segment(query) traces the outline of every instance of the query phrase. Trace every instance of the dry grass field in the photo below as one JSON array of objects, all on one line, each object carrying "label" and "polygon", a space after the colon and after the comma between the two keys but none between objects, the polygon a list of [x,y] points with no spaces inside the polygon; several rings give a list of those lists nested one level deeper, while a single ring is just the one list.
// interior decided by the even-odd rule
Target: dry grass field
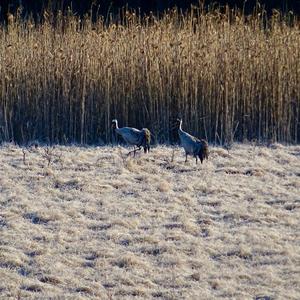
[{"label": "dry grass field", "polygon": [[0,149],[0,299],[253,299],[264,296],[268,299],[300,299],[300,192],[300,146],[284,146],[276,144],[269,147],[235,144],[229,152],[219,147],[211,148],[210,160],[198,165],[191,158],[186,165],[182,149],[159,146],[147,155],[140,153],[134,158],[125,158],[128,149],[117,147],[74,147],[59,146],[48,151],[43,147],[28,149],[23,153],[22,148],[6,143]]}]

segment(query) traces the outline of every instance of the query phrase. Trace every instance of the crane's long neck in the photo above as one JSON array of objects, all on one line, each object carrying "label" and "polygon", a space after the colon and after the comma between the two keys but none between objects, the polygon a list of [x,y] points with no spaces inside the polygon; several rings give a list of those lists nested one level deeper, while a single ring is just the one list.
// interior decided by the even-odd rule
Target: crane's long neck
[{"label": "crane's long neck", "polygon": [[178,132],[181,133],[183,132],[182,127],[182,120],[180,120],[179,125],[179,127]]},{"label": "crane's long neck", "polygon": [[118,130],[119,129],[118,125],[118,121],[116,119],[115,122],[115,129]]},{"label": "crane's long neck", "polygon": [[120,134],[120,130],[118,126],[118,121],[116,120],[114,120],[115,125],[115,129],[114,127],[116,133],[119,134]]}]

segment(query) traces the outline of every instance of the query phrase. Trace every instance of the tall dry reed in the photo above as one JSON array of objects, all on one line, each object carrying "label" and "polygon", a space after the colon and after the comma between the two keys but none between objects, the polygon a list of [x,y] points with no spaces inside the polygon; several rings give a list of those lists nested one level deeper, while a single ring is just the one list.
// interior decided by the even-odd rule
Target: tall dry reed
[{"label": "tall dry reed", "polygon": [[36,24],[32,20],[22,21],[16,16],[9,16],[9,25],[0,27],[0,141],[26,142],[32,140],[59,143],[69,142],[90,143],[110,142],[112,138],[111,119],[118,118],[121,126],[148,127],[160,143],[177,140],[176,130],[172,129],[174,119],[180,115],[184,120],[184,128],[215,143],[256,139],[296,143],[300,141],[300,23],[296,16],[284,16],[277,12],[269,18],[262,12],[247,16],[228,9],[224,14],[216,10],[207,12],[195,7],[189,14],[181,14],[175,9],[160,18],[151,15],[143,18],[133,13],[127,13],[121,18],[107,22],[101,18],[95,24],[87,17],[81,20],[71,13],[64,16],[45,13],[43,22]]}]

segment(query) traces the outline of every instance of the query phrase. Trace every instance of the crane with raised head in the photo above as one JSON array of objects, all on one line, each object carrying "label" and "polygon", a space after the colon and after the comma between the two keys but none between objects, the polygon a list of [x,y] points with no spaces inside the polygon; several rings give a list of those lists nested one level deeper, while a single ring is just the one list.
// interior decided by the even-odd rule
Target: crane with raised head
[{"label": "crane with raised head", "polygon": [[187,162],[188,155],[193,155],[196,159],[196,165],[198,162],[198,156],[202,164],[205,158],[208,159],[208,142],[203,139],[199,139],[182,130],[182,119],[177,119],[178,125],[178,132],[182,147],[184,148],[185,152],[186,158],[185,162]]}]

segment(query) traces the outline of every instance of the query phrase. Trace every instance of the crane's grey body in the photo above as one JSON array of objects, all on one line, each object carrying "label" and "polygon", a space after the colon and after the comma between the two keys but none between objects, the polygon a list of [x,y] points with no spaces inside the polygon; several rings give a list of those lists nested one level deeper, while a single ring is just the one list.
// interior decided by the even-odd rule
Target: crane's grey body
[{"label": "crane's grey body", "polygon": [[115,118],[112,122],[114,124],[114,128],[116,133],[122,136],[122,137],[126,143],[135,147],[136,146],[140,149],[141,145],[142,146],[144,147],[144,151],[145,153],[150,150],[150,143],[151,135],[150,131],[146,128],[139,130],[135,128],[129,127],[125,127],[119,128],[118,126],[118,122]]},{"label": "crane's grey body", "polygon": [[187,159],[188,155],[194,155],[192,156],[196,158],[196,163],[198,163],[198,156],[200,159],[202,164],[204,158],[208,159],[208,145],[206,141],[205,140],[201,140],[197,138],[182,130],[182,122],[181,118],[180,121],[178,118],[179,126],[178,132],[182,147],[184,148],[186,156],[186,158],[185,162],[187,162]]},{"label": "crane's grey body", "polygon": [[121,128],[116,128],[115,130],[117,134],[121,135],[127,144],[131,145],[135,145],[139,144],[141,136],[141,131],[135,128],[125,127]]}]

